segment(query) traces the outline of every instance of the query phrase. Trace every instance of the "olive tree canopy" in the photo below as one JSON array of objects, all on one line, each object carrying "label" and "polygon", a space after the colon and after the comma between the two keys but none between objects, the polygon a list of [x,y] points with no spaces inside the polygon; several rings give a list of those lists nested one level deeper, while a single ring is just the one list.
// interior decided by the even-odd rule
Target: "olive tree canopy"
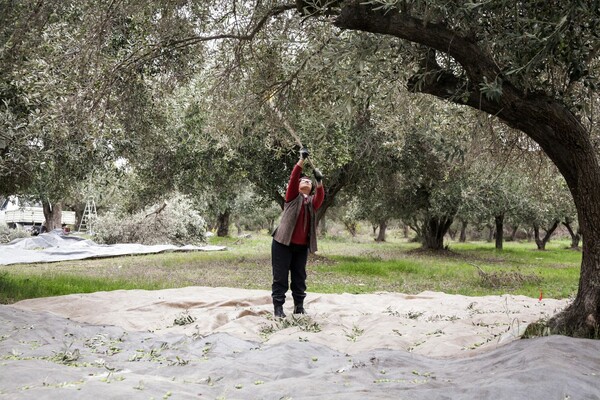
[{"label": "olive tree canopy", "polygon": [[[295,9],[304,20],[315,19],[342,29],[395,37],[415,44],[412,61],[419,61],[419,66],[407,82],[409,89],[472,107],[495,116],[510,126],[524,132],[542,148],[562,174],[572,195],[578,212],[579,224],[584,237],[582,266],[578,295],[570,307],[549,322],[554,331],[584,336],[594,336],[600,326],[600,165],[595,143],[597,128],[593,115],[598,102],[597,88],[600,44],[600,3],[596,1],[560,1],[530,2],[503,0],[480,2],[465,2],[392,0],[298,1]],[[266,7],[263,16],[277,14],[293,8],[293,4],[261,2],[259,8]],[[403,61],[410,66],[410,60],[381,59],[382,64]]]}]

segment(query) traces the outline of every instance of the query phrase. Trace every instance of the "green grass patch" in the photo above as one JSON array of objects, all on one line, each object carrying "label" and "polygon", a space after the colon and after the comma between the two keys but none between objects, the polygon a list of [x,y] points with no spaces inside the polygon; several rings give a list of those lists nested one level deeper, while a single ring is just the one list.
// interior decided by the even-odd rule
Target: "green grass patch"
[{"label": "green grass patch", "polygon": [[24,299],[64,295],[75,293],[90,293],[100,291],[108,291],[122,289],[144,289],[153,290],[163,288],[159,285],[155,284],[147,284],[141,285],[136,282],[130,282],[122,280],[108,280],[104,278],[89,278],[80,276],[63,274],[46,276],[9,273],[5,271],[0,274],[0,303],[5,304]]},{"label": "green grass patch", "polygon": [[545,251],[541,251],[537,250],[533,242],[505,242],[503,250],[496,250],[492,243],[451,243],[450,248],[454,251],[463,254],[491,261],[497,260],[504,263],[508,263],[519,265],[558,266],[579,266],[581,259],[581,253],[567,248],[569,243],[568,241],[560,240],[549,242]]},{"label": "green grass patch", "polygon": [[[556,240],[549,243],[547,251],[537,251],[534,242],[505,242],[505,250],[497,251],[492,243],[481,242],[465,243],[449,242],[450,251],[437,252],[421,251],[418,244],[391,235],[387,243],[377,243],[367,236],[356,238],[320,238],[318,255],[309,257],[307,285],[309,292],[334,293],[370,293],[383,291],[415,294],[426,290],[473,296],[508,293],[538,298],[541,289],[546,297],[563,298],[576,294],[582,253],[567,249],[569,242]],[[149,290],[190,286],[229,287],[270,290],[272,278],[270,252],[272,238],[266,234],[253,234],[248,238],[211,238],[209,243],[227,246],[228,251],[214,252],[169,253],[40,264],[0,266],[0,303],[9,303],[30,298],[121,289],[145,289]],[[492,279],[485,281],[478,269]]]},{"label": "green grass patch", "polygon": [[[318,265],[314,271],[314,278],[309,274],[309,285],[313,290],[329,293],[347,292],[352,293],[369,293],[379,291],[392,291],[412,294],[427,290],[472,296],[509,293],[537,298],[541,290],[545,297],[566,298],[576,293],[580,269],[581,253],[568,249],[568,241],[558,241],[549,243],[547,251],[538,251],[533,243],[505,243],[505,250],[497,251],[492,243],[450,243],[451,251],[435,252],[418,251],[418,245],[406,242],[378,244],[367,242],[353,244],[344,248],[336,242],[334,246],[344,255],[331,255],[330,259],[335,261],[336,265]],[[478,271],[478,266],[487,277],[497,278],[484,280]]]}]

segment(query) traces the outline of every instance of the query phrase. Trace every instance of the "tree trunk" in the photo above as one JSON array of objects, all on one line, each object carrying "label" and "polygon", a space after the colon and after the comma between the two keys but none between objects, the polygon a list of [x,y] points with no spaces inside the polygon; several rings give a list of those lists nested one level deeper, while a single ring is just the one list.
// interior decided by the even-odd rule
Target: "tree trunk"
[{"label": "tree trunk", "polygon": [[357,233],[357,223],[353,221],[349,222],[344,222],[344,224],[346,228],[353,238],[356,237]]},{"label": "tree trunk", "polygon": [[567,229],[571,237],[571,243],[570,248],[573,249],[579,249],[579,243],[581,239],[581,235],[579,229],[575,232],[572,227],[571,225],[572,223],[571,219],[567,217],[563,223],[563,224]]},{"label": "tree trunk", "polygon": [[385,242],[386,240],[386,236],[387,222],[386,220],[382,220],[379,224],[379,232],[377,238],[374,240],[377,242]]},{"label": "tree trunk", "polygon": [[545,250],[545,247],[551,236],[559,224],[559,221],[554,221],[553,225],[551,226],[549,230],[547,230],[545,236],[542,238],[540,238],[540,230],[538,225],[534,223],[534,234],[535,240],[538,250]]},{"label": "tree trunk", "polygon": [[225,237],[229,235],[230,212],[230,210],[226,210],[222,212],[219,212],[217,220],[217,236],[220,237]]},{"label": "tree trunk", "polygon": [[321,219],[319,222],[319,228],[321,236],[326,236],[327,234],[327,219],[324,214],[323,216],[322,214]]},{"label": "tree trunk", "polygon": [[441,218],[433,217],[426,221],[423,231],[423,235],[422,242],[424,248],[434,250],[440,250],[444,249],[443,239],[453,221],[453,218],[447,217]]},{"label": "tree trunk", "polygon": [[504,227],[503,229],[504,214],[500,214],[502,215],[495,216],[496,234],[495,248],[498,250],[502,250],[503,248],[503,237]]},{"label": "tree trunk", "polygon": [[578,249],[580,248],[579,245],[581,238],[581,233],[579,229],[578,229],[572,239],[571,244],[571,249]]},{"label": "tree trunk", "polygon": [[518,225],[514,225],[512,228],[511,234],[510,237],[510,241],[515,241],[516,239],[516,235],[518,231],[519,226]]},{"label": "tree trunk", "polygon": [[338,192],[349,185],[353,170],[357,167],[356,162],[350,162],[345,164],[340,168],[336,170],[324,180],[325,197],[321,206],[317,211],[316,216],[317,225],[319,224],[321,219],[323,218],[329,207],[333,205]]},{"label": "tree trunk", "polygon": [[407,239],[408,237],[409,239],[409,229],[410,229],[408,225],[407,224],[403,224],[403,237]]},{"label": "tree trunk", "polygon": [[450,229],[452,228],[448,229],[448,235],[450,236],[451,240],[455,240],[457,232],[457,230],[455,229]]},{"label": "tree trunk", "polygon": [[275,227],[275,219],[273,218],[269,218],[268,221],[268,232],[271,233],[274,231]]},{"label": "tree trunk", "polygon": [[493,241],[494,235],[494,226],[490,224],[486,224],[486,226],[488,229],[488,233],[487,242],[490,243]]},{"label": "tree trunk", "polygon": [[464,243],[466,242],[466,229],[468,225],[468,222],[465,220],[461,220],[461,226],[460,233],[459,242]]},{"label": "tree trunk", "polygon": [[54,204],[50,204],[47,200],[43,200],[42,204],[45,221],[46,230],[49,232],[53,230],[62,226],[62,203],[58,202]]},{"label": "tree trunk", "polygon": [[[392,12],[360,0],[343,2],[340,12],[334,23],[339,28],[389,35],[415,42],[431,49],[422,65],[422,70],[409,81],[409,88],[460,104],[464,104],[497,117],[512,127],[522,131],[538,144],[554,163],[565,179],[576,205],[583,242],[581,271],[577,296],[571,306],[549,321],[549,325],[554,332],[571,335],[589,337],[597,336],[600,328],[600,164],[591,134],[563,102],[540,92],[526,90],[511,82],[511,77],[504,74],[495,57],[490,49],[480,47],[479,42],[450,29],[445,23],[426,22],[407,13]],[[447,54],[463,67],[464,74],[458,75],[451,70],[443,70],[436,61],[436,51]],[[480,89],[496,77],[500,78],[501,90],[499,97],[486,96]]]},{"label": "tree trunk", "polygon": [[540,235],[540,230],[538,225],[534,225],[533,229],[534,233],[534,239],[538,250],[545,250],[545,243],[541,240]]},{"label": "tree trunk", "polygon": [[426,224],[425,222],[420,222],[415,219],[417,218],[413,218],[408,224],[407,222],[407,226],[415,232],[415,236],[412,240],[412,242],[418,242],[423,243],[424,241],[424,232]]}]

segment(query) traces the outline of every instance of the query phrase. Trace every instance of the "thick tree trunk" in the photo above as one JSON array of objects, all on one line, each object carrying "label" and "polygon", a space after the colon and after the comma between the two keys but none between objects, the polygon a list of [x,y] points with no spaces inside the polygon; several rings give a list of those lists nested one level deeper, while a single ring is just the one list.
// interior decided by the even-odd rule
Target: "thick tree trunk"
[{"label": "thick tree trunk", "polygon": [[[422,65],[423,70],[409,82],[409,87],[414,90],[478,109],[499,118],[511,126],[524,132],[541,147],[561,172],[573,196],[577,211],[583,240],[582,262],[578,293],[572,305],[548,322],[552,330],[564,334],[589,337],[598,335],[600,328],[600,164],[590,134],[564,103],[552,97],[517,87],[511,83],[511,77],[504,74],[496,59],[489,48],[482,48],[476,40],[462,35],[442,23],[428,22],[403,12],[392,12],[360,0],[344,2],[334,24],[340,28],[390,35],[417,43],[451,56],[463,67],[464,75],[456,75],[452,70],[443,70],[436,61],[436,54],[432,50]],[[498,97],[486,96],[479,88],[498,78],[501,83],[501,91]]]},{"label": "thick tree trunk", "polygon": [[444,249],[444,244],[443,239],[454,219],[449,217],[442,218],[438,218],[434,217],[426,221],[424,225],[422,242],[424,248],[434,250],[440,250]]},{"label": "thick tree trunk", "polygon": [[535,240],[538,250],[545,250],[545,247],[551,236],[559,224],[559,221],[554,221],[553,225],[546,232],[543,238],[540,238],[540,230],[538,225],[534,223],[534,234]]},{"label": "thick tree trunk", "polygon": [[46,228],[48,232],[53,230],[62,226],[62,203],[58,202],[54,204],[50,204],[47,200],[43,200],[42,204],[45,221]]},{"label": "thick tree trunk", "polygon": [[386,241],[386,237],[387,221],[383,220],[379,222],[379,232],[377,238],[374,240],[377,242],[384,242]]},{"label": "thick tree trunk", "polygon": [[534,233],[534,239],[538,250],[545,250],[545,243],[541,240],[540,235],[540,229],[538,225],[534,225],[533,229]]},{"label": "thick tree trunk", "polygon": [[217,236],[220,237],[225,237],[229,235],[230,214],[230,210],[225,210],[224,212],[220,212],[218,215],[217,222]]},{"label": "thick tree trunk", "polygon": [[495,248],[498,250],[502,250],[503,248],[503,243],[504,229],[503,224],[504,218],[504,214],[500,214],[502,215],[495,216],[496,236],[495,244]]},{"label": "thick tree trunk", "polygon": [[408,225],[407,224],[403,224],[403,237],[405,238],[409,238],[409,229],[410,229]]},{"label": "thick tree trunk", "polygon": [[466,230],[468,225],[468,221],[464,220],[461,220],[461,226],[460,231],[459,242],[464,243],[466,242]]}]

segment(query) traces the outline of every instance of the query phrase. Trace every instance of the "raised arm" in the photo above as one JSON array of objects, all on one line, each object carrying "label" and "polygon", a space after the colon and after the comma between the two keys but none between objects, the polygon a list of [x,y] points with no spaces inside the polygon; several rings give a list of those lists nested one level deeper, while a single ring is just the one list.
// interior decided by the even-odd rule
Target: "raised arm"
[{"label": "raised arm", "polygon": [[299,194],[299,181],[302,174],[303,167],[305,159],[309,156],[309,151],[305,148],[300,149],[300,159],[295,165],[291,173],[286,192],[285,202],[288,202],[296,198]]},{"label": "raised arm", "polygon": [[316,186],[316,192],[314,197],[313,198],[313,206],[315,210],[318,210],[322,204],[324,199],[324,188],[322,182],[323,176],[319,169],[314,169],[314,171],[313,172],[317,183]]}]

